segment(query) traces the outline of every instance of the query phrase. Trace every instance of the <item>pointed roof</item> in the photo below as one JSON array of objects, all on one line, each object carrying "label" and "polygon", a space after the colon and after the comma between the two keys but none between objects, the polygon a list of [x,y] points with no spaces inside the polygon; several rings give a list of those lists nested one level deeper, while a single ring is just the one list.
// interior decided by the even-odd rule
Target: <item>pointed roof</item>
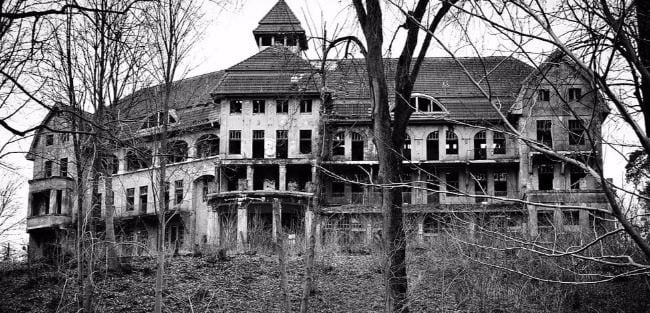
[{"label": "pointed roof", "polygon": [[259,26],[252,32],[257,33],[263,32],[268,33],[304,32],[300,22],[293,12],[284,0],[279,0],[276,4],[262,19],[259,23]]}]

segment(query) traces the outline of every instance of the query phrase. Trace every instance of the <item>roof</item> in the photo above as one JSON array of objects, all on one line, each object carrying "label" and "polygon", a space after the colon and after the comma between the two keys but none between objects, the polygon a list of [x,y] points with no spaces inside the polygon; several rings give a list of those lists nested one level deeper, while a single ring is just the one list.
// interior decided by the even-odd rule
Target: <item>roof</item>
[{"label": "roof", "polygon": [[[522,82],[533,70],[530,66],[512,57],[495,56],[479,58],[457,58],[458,61],[451,58],[430,57],[424,59],[413,92],[427,95],[436,98],[449,112],[448,119],[486,119],[499,118],[497,113],[483,94],[467,76],[458,62],[462,64],[476,82],[495,99],[501,104],[501,112],[506,113],[514,101],[521,88]],[[335,68],[328,74],[328,87],[333,93],[335,111],[338,105],[346,105],[354,103],[365,108],[357,108],[356,112],[369,112],[370,102],[365,63],[363,59],[345,59],[337,61]],[[394,90],[394,78],[398,59],[385,59],[385,68],[391,103]]]},{"label": "roof", "polygon": [[237,64],[226,70],[224,75],[211,93],[217,97],[229,95],[267,95],[309,93],[319,93],[319,76],[316,70],[309,61],[302,58],[284,46],[277,45],[266,48],[253,56]]},{"label": "roof", "polygon": [[260,20],[259,25],[252,33],[275,33],[298,32],[304,32],[300,24],[301,24],[293,12],[284,0],[279,0],[264,17]]}]

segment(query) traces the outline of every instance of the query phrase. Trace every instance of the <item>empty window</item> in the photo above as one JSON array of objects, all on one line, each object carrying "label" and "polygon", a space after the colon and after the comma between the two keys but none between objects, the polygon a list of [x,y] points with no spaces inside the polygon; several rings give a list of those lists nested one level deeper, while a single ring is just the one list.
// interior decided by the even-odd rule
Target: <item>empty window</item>
[{"label": "empty window", "polygon": [[139,209],[141,213],[145,213],[147,212],[148,194],[148,186],[141,186],[139,189]]},{"label": "empty window", "polygon": [[582,88],[569,88],[568,91],[568,95],[569,101],[576,101],[580,100],[582,96],[581,89]]},{"label": "empty window", "polygon": [[585,143],[585,130],[581,120],[569,120],[568,122],[569,134],[569,144],[572,145],[584,145]]},{"label": "empty window", "polygon": [[169,182],[165,182],[163,190],[163,201],[164,209],[167,210],[169,209],[170,197],[170,184]]},{"label": "empty window", "polygon": [[551,120],[539,120],[536,122],[537,130],[537,141],[549,147],[552,147],[552,136],[551,127],[552,125]]},{"label": "empty window", "polygon": [[539,89],[538,92],[538,100],[541,101],[549,101],[550,99],[550,91],[547,89]]},{"label": "empty window", "polygon": [[48,134],[47,136],[46,134],[45,141],[45,145],[48,146],[53,145],[54,143],[54,135],[52,134]]},{"label": "empty window", "polygon": [[439,135],[438,131],[430,132],[426,139],[426,146],[427,160],[438,160],[439,158]]},{"label": "empty window", "polygon": [[427,179],[426,188],[426,192],[427,202],[428,204],[432,204],[439,203],[439,193],[440,185],[439,180],[435,177],[431,176]]},{"label": "empty window", "polygon": [[565,225],[576,226],[580,224],[579,221],[579,211],[575,210],[570,210],[568,211],[563,211],[563,224]]},{"label": "empty window", "polygon": [[61,133],[60,136],[60,140],[63,144],[64,143],[68,142],[69,138],[69,133]]},{"label": "empty window", "polygon": [[540,164],[538,168],[538,181],[539,179],[538,186],[539,190],[553,190],[554,167],[552,164]]},{"label": "empty window", "polygon": [[133,188],[128,188],[126,191],[126,210],[128,211],[132,211],[134,210],[135,198],[135,189]]},{"label": "empty window", "polygon": [[230,114],[235,114],[242,113],[242,101],[240,100],[231,100],[230,103]]},{"label": "empty window", "polygon": [[141,148],[137,150],[131,150],[127,152],[126,157],[127,166],[127,170],[131,171],[150,167],[152,163],[152,155],[151,150],[145,148]]},{"label": "empty window", "polygon": [[403,147],[403,158],[406,160],[411,160],[412,156],[412,144],[410,136],[407,133],[406,135]]},{"label": "empty window", "polygon": [[200,137],[197,141],[196,147],[197,153],[197,157],[202,158],[219,155],[219,146],[220,142],[218,136],[214,134],[207,134],[209,135],[204,135]]},{"label": "empty window", "polygon": [[53,162],[51,161],[45,161],[44,166],[44,177],[51,177],[52,175],[52,168]]},{"label": "empty window", "polygon": [[483,160],[487,159],[487,145],[486,132],[484,129],[483,131],[479,131],[474,137],[474,158],[477,160]]},{"label": "empty window", "polygon": [[363,160],[364,158],[364,140],[362,135],[358,133],[354,132],[350,132],[351,138],[351,156],[352,160]]},{"label": "empty window", "polygon": [[202,185],[202,193],[201,191],[202,197],[202,201],[205,202],[208,200],[208,195],[210,192],[210,184],[213,184],[214,180],[213,178],[209,177],[205,176],[207,177],[204,177]]},{"label": "empty window", "polygon": [[345,155],[345,133],[343,132],[339,132],[337,133],[336,133],[332,140],[332,155],[335,156],[341,156]]},{"label": "empty window", "polygon": [[239,130],[230,130],[229,133],[229,154],[241,154],[241,131]]},{"label": "empty window", "polygon": [[252,151],[252,157],[255,158],[264,158],[264,130],[253,130]]},{"label": "empty window", "polygon": [[312,111],[312,100],[308,99],[306,100],[301,100],[300,103],[300,113],[311,113]]},{"label": "empty window", "polygon": [[[164,112],[160,111],[162,112],[157,112],[148,116],[146,120],[142,123],[141,129],[144,129],[153,127],[157,127],[163,125],[164,117]],[[175,117],[171,114],[168,113],[167,116],[168,124],[175,123],[176,121]]]},{"label": "empty window", "polygon": [[506,154],[506,143],[505,134],[500,132],[496,132],[494,133],[493,134],[493,154]]},{"label": "empty window", "polygon": [[[451,171],[446,173],[446,179],[447,191],[456,193],[459,192],[459,173],[456,171]],[[448,196],[456,196],[458,195],[452,194],[448,194]]]},{"label": "empty window", "polygon": [[106,173],[113,174],[117,174],[119,169],[119,159],[115,156],[111,154],[107,155],[105,155],[101,160],[101,165]]},{"label": "empty window", "polygon": [[183,162],[187,160],[188,154],[188,145],[185,141],[179,140],[178,141],[174,141],[168,144],[169,150],[168,152],[169,156],[169,162],[174,163]]},{"label": "empty window", "polygon": [[301,154],[308,154],[312,152],[312,131],[310,130],[300,130],[300,136],[299,149]]},{"label": "empty window", "polygon": [[287,158],[288,156],[288,131],[286,130],[277,130],[276,133],[276,158]]},{"label": "empty window", "polygon": [[543,211],[538,211],[537,214],[538,223],[538,227],[543,228],[548,228],[553,227],[554,223],[554,211],[545,210]]},{"label": "empty window", "polygon": [[182,203],[183,201],[184,196],[183,187],[183,180],[176,180],[174,183],[175,187],[174,194],[174,204],[177,205]]},{"label": "empty window", "polygon": [[276,103],[276,113],[288,113],[289,101],[290,100],[277,100]]},{"label": "empty window", "polygon": [[265,100],[253,100],[253,112],[254,114],[258,114],[265,113]]},{"label": "empty window", "polygon": [[[56,214],[60,214],[62,213],[63,195],[63,191],[61,190],[56,190]],[[99,201],[98,202],[100,210],[101,210],[101,194],[98,194]]]},{"label": "empty window", "polygon": [[581,181],[583,181],[586,176],[586,175],[585,171],[578,167],[573,166],[571,167],[570,178],[570,189],[574,190],[578,190],[580,189]]},{"label": "empty window", "polygon": [[447,130],[446,133],[446,147],[445,145],[446,150],[446,154],[451,155],[452,155],[458,154],[458,138],[454,131]]},{"label": "empty window", "polygon": [[261,36],[261,45],[264,46],[271,46],[272,44],[272,39],[273,37],[269,35],[264,35],[266,36]]},{"label": "empty window", "polygon": [[416,111],[421,112],[444,112],[444,110],[440,104],[436,100],[429,98],[425,97],[421,97],[412,97],[410,100],[410,104]]},{"label": "empty window", "polygon": [[[474,187],[474,194],[477,195],[486,195],[487,193],[487,176],[485,172],[479,172],[477,173],[473,173]],[[487,200],[486,199],[482,197],[476,197],[475,199],[477,203],[483,202]]]},{"label": "empty window", "polygon": [[331,183],[332,197],[344,197],[345,195],[345,184],[342,182],[333,182]]},{"label": "empty window", "polygon": [[494,195],[498,197],[503,197],[507,196],[507,184],[508,174],[506,173],[494,173]]},{"label": "empty window", "polygon": [[60,176],[65,177],[69,176],[68,175],[68,159],[66,158],[62,158],[59,163],[60,167]]}]

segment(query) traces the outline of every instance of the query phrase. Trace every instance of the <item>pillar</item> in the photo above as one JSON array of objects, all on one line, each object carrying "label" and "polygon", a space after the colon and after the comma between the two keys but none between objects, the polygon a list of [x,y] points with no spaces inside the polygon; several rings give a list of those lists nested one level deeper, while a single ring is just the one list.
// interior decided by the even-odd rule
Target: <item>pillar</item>
[{"label": "pillar", "polygon": [[247,242],[247,210],[245,206],[242,206],[242,203],[238,203],[237,216],[237,248],[240,252],[244,250]]},{"label": "pillar", "polygon": [[307,251],[311,234],[312,225],[315,221],[314,220],[314,214],[312,210],[308,208],[305,212],[304,220],[305,224],[304,227],[305,227],[304,231],[305,237],[304,243],[305,241],[305,251]]},{"label": "pillar", "polygon": [[54,189],[50,189],[49,194],[49,206],[48,211],[49,209],[49,214],[55,214],[56,212],[56,205],[57,207],[56,198],[56,190]]},{"label": "pillar", "polygon": [[282,216],[281,218],[282,211],[279,199],[275,198],[273,200],[272,229],[272,241],[277,244],[277,233],[278,235],[280,228],[281,230],[281,222]]},{"label": "pillar", "polygon": [[286,185],[287,187],[286,180],[286,172],[287,174],[286,164],[280,164],[279,167],[279,179],[278,177],[279,183],[279,188],[278,190],[282,191],[286,191]]},{"label": "pillar", "polygon": [[423,225],[425,217],[423,216],[418,216],[417,223],[418,228],[418,232],[417,239],[419,244],[423,244],[424,240],[423,241],[424,229],[424,225]]},{"label": "pillar", "polygon": [[538,236],[538,230],[537,225],[538,227],[537,218],[537,211],[535,206],[533,205],[527,205],[528,211],[528,225],[529,227],[528,232],[530,236],[534,237]]},{"label": "pillar", "polygon": [[247,190],[254,190],[253,186],[254,174],[254,169],[252,165],[247,165]]}]

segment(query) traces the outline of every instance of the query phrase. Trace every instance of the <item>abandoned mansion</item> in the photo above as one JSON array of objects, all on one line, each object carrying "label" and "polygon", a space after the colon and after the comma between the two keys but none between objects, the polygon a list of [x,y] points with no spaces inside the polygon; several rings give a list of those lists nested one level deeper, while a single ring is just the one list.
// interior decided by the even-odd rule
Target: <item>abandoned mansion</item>
[{"label": "abandoned mansion", "polygon": [[[206,247],[246,247],[272,240],[278,226],[292,238],[301,238],[313,221],[317,241],[338,233],[344,244],[369,245],[382,227],[380,188],[376,184],[378,164],[372,129],[372,107],[364,58],[327,59],[322,73],[321,62],[304,57],[309,42],[299,20],[283,0],[279,0],[259,23],[252,36],[260,49],[253,55],[227,69],[177,81],[172,88],[167,121],[169,126],[167,184],[158,184],[160,134],[164,120],[159,87],[144,88],[126,97],[115,110],[121,121],[112,133],[121,139],[102,160],[111,167],[93,188],[77,186],[77,163],[88,169],[92,162],[76,160],[66,110],[52,110],[43,122],[49,127],[38,129],[27,157],[33,164],[33,178],[29,183],[27,230],[30,236],[30,252],[41,256],[55,249],[70,247],[80,220],[95,224],[100,232],[108,207],[114,212],[116,241],[139,243],[135,245],[121,245],[121,255],[139,254],[155,245],[159,212],[166,212],[165,241],[183,253]],[[403,181],[412,188],[404,188],[403,196],[405,220],[413,241],[423,243],[455,226],[469,233],[481,229],[494,229],[535,239],[550,233],[593,234],[603,211],[610,210],[597,180],[576,166],[532,148],[540,143],[560,154],[594,165],[601,165],[601,126],[609,111],[599,95],[572,62],[558,53],[551,54],[542,66],[535,68],[511,56],[457,58],[425,57],[410,101],[414,111],[409,122],[403,150]],[[384,63],[387,77],[393,78],[397,59],[386,58]],[[82,193],[86,202],[79,209],[78,194]],[[310,209],[316,193],[319,205]],[[389,79],[389,95],[394,83]],[[161,196],[165,207],[157,205]],[[271,213],[279,208],[279,218]]]}]

